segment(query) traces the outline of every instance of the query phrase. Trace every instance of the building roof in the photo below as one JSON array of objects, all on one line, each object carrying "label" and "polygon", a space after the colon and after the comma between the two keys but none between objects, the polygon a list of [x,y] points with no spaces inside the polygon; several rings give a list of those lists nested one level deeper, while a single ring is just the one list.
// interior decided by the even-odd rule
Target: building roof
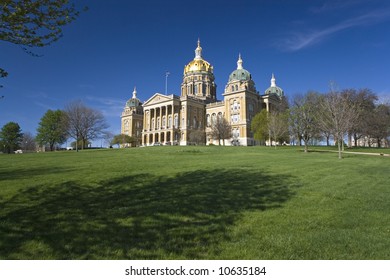
[{"label": "building roof", "polygon": [[274,76],[274,74],[272,74],[271,83],[270,87],[265,90],[264,94],[267,95],[276,95],[280,98],[282,98],[284,96],[284,92],[283,89],[282,89],[276,85],[276,80]]},{"label": "building roof", "polygon": [[134,87],[133,95],[132,98],[129,99],[126,103],[126,107],[137,107],[143,104],[142,103],[139,99],[138,99],[136,95],[137,95],[136,87]]},{"label": "building roof", "polygon": [[241,58],[241,56],[239,53],[239,57],[237,63],[237,69],[232,72],[229,76],[229,82],[234,81],[248,81],[252,79],[250,72],[243,68],[242,64],[243,62]]},{"label": "building roof", "polygon": [[189,72],[195,72],[204,71],[208,72],[213,73],[213,67],[210,63],[203,59],[202,54],[202,49],[200,45],[200,41],[198,38],[198,45],[196,49],[195,50],[195,58],[185,66],[184,70],[184,74],[186,74]]}]

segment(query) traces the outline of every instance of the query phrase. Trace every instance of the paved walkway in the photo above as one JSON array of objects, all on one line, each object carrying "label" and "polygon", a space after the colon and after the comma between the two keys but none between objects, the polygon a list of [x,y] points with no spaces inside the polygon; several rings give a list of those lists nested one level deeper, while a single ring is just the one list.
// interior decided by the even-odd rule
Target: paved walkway
[{"label": "paved walkway", "polygon": [[[390,157],[390,154],[381,153],[377,153],[361,152],[356,152],[346,151],[342,151],[342,153],[349,154],[357,154],[366,155],[379,156],[383,156]],[[315,153],[315,151],[322,152],[331,152],[338,153],[338,151],[330,150],[313,150]]]}]

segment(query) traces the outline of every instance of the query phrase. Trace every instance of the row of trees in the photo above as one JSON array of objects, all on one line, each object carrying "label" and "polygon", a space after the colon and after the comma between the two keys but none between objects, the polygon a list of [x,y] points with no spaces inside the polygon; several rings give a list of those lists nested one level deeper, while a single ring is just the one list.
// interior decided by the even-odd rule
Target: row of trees
[{"label": "row of trees", "polygon": [[93,140],[105,137],[108,133],[106,130],[108,126],[103,115],[100,111],[87,107],[80,101],[76,101],[68,104],[64,110],[48,110],[41,119],[37,131],[37,135],[34,140],[30,133],[24,134],[18,124],[14,122],[10,122],[5,125],[0,132],[0,147],[4,152],[9,153],[21,148],[28,148],[34,151],[35,147],[31,147],[34,141],[41,146],[47,146],[52,152],[57,145],[61,145],[69,138],[75,139],[75,147],[77,151],[80,148],[84,149]]},{"label": "row of trees", "polygon": [[252,122],[251,126],[255,138],[261,141],[272,141],[281,143],[290,140],[297,141],[300,146],[303,142],[305,152],[307,152],[309,143],[313,141],[320,141],[325,140],[329,146],[331,137],[337,144],[340,158],[344,143],[344,139],[348,139],[348,145],[352,147],[352,141],[356,147],[359,140],[367,139],[369,147],[374,143],[380,148],[382,144],[389,145],[390,127],[390,104],[377,104],[378,99],[377,95],[368,89],[354,90],[356,89],[346,89],[341,91],[337,91],[331,86],[331,91],[326,94],[320,94],[316,92],[309,92],[303,95],[296,95],[292,101],[288,109],[284,108],[278,108],[270,113],[263,111],[256,115]]}]

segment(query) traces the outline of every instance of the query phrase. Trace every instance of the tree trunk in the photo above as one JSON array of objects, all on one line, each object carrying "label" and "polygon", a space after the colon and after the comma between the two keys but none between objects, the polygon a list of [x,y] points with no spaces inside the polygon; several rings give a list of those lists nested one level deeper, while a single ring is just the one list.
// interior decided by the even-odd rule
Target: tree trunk
[{"label": "tree trunk", "polygon": [[349,148],[352,147],[352,137],[351,133],[348,133],[348,146]]},{"label": "tree trunk", "polygon": [[377,147],[380,148],[381,148],[381,140],[379,137],[377,140],[378,145],[377,143]]},{"label": "tree trunk", "polygon": [[341,159],[342,159],[342,158],[341,143],[339,139],[337,140],[338,146],[338,158]]}]

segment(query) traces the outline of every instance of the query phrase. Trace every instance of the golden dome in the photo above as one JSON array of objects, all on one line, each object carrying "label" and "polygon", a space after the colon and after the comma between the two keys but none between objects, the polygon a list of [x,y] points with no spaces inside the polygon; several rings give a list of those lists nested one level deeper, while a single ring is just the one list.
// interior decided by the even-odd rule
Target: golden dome
[{"label": "golden dome", "polygon": [[195,58],[185,66],[184,70],[184,74],[186,74],[189,72],[196,72],[200,71],[213,72],[213,67],[210,63],[203,59],[202,54],[202,49],[200,45],[200,40],[198,40],[198,45],[196,49],[195,50]]}]

